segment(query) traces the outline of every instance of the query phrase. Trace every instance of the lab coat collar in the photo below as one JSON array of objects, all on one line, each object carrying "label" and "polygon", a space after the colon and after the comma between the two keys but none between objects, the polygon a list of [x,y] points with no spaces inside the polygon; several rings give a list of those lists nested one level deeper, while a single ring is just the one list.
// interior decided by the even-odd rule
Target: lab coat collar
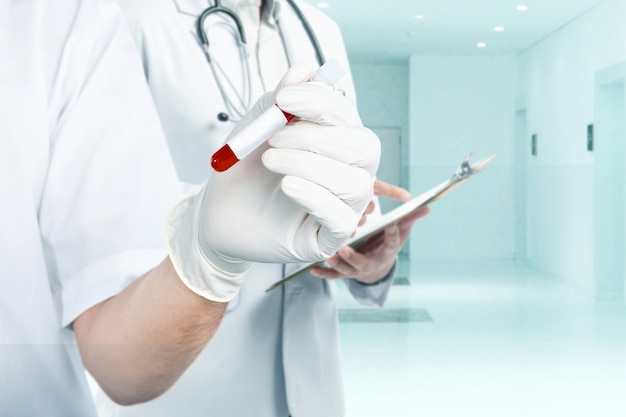
[{"label": "lab coat collar", "polygon": [[279,16],[282,5],[280,0],[265,0],[265,6],[264,11],[263,20],[273,25],[275,24]]},{"label": "lab coat collar", "polygon": [[[221,0],[221,5],[232,10],[235,10],[239,7],[247,7],[251,6],[256,7],[260,7],[262,1],[266,2],[263,18],[267,20],[275,19],[279,9],[278,0]],[[196,17],[202,13],[206,8],[215,4],[215,2],[211,0],[173,0],[179,13],[185,14]]]}]

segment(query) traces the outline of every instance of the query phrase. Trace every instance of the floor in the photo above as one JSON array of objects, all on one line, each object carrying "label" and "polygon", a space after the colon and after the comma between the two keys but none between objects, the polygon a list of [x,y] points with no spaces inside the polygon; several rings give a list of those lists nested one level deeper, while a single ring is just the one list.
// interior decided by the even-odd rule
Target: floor
[{"label": "floor", "polygon": [[385,308],[374,313],[355,304],[341,285],[339,301],[348,413],[346,417],[485,417],[626,416],[626,307],[623,302],[607,304],[595,301],[590,293],[527,267],[511,263],[449,264],[413,265],[405,261],[400,269],[401,285],[394,285]]}]

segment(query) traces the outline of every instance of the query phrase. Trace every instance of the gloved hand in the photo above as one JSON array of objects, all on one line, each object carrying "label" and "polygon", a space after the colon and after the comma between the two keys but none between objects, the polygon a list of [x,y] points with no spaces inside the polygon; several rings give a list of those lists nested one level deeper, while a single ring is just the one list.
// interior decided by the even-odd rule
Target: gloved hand
[{"label": "gloved hand", "polygon": [[253,262],[279,263],[314,262],[329,258],[344,244],[353,232],[373,195],[374,176],[380,159],[380,144],[376,135],[364,127],[354,106],[343,95],[324,84],[316,82],[301,82],[313,72],[309,68],[295,67],[288,72],[274,92],[264,95],[238,125],[231,136],[274,103],[287,112],[298,116],[260,148],[225,172],[212,173],[202,191],[179,205],[170,216],[168,239],[172,261],[183,282],[193,291],[207,298],[218,301],[228,301],[236,295],[244,275]]}]

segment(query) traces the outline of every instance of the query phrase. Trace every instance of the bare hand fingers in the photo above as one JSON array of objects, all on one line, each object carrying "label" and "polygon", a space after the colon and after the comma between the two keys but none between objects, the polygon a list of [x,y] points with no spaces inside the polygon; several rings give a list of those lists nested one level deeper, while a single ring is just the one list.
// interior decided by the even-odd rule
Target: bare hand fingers
[{"label": "bare hand fingers", "polygon": [[378,180],[376,180],[374,184],[374,195],[385,197],[400,201],[408,201],[411,197],[410,193],[406,190],[400,187]]}]

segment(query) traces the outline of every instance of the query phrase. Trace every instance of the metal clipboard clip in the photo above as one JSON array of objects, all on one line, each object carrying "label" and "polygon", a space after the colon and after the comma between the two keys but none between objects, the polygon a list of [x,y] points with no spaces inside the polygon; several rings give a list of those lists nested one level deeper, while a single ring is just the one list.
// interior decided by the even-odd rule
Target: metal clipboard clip
[{"label": "metal clipboard clip", "polygon": [[489,157],[472,165],[470,163],[472,152],[469,152],[462,162],[457,168],[451,178],[445,183],[437,187],[441,190],[435,193],[424,205],[426,205],[438,199],[463,182],[473,175],[483,170],[485,166],[495,158],[495,154]]}]

